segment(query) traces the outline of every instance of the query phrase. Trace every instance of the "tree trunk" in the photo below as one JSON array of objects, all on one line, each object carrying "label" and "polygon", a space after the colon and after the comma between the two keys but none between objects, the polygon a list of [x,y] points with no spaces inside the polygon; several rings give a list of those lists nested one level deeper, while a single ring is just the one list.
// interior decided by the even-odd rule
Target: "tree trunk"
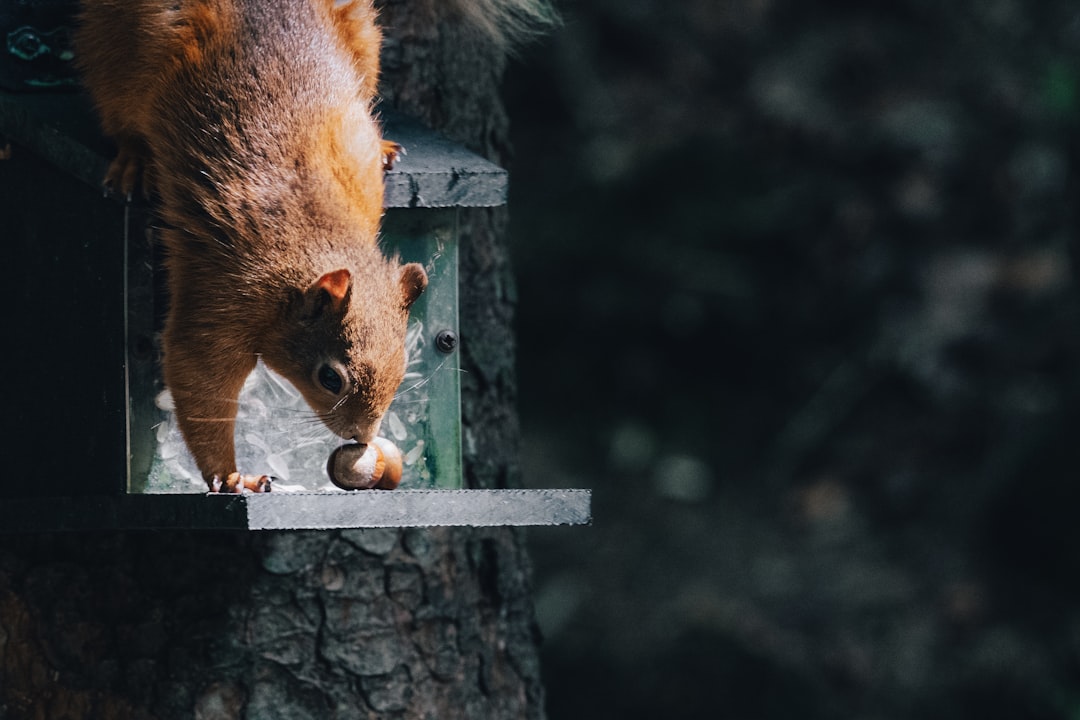
[{"label": "tree trunk", "polygon": [[[542,718],[544,714],[530,588],[530,570],[522,531],[498,528],[247,533],[159,532],[0,535],[0,719],[267,718]],[[517,483],[518,429],[516,416],[509,270],[503,238],[505,210],[463,211],[460,276],[465,480],[468,487],[505,487]],[[387,30],[383,82],[385,102],[421,119],[454,139],[497,161],[505,152],[507,121],[497,92],[504,62],[498,51],[440,10],[444,3],[385,0],[382,17]]]}]

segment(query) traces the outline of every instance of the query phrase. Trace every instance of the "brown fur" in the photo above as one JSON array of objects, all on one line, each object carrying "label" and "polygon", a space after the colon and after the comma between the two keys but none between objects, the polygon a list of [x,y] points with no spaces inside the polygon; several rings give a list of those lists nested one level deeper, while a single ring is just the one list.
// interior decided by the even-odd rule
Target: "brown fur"
[{"label": "brown fur", "polygon": [[[233,434],[238,392],[258,358],[294,383],[329,428],[343,437],[369,442],[404,373],[404,336],[409,308],[428,283],[422,267],[385,258],[376,245],[383,201],[383,171],[393,163],[399,146],[382,138],[372,111],[378,83],[381,34],[371,0],[84,0],[76,48],[85,83],[99,110],[103,130],[116,141],[117,155],[106,174],[106,186],[130,196],[139,184],[157,195],[169,279],[170,305],[164,333],[164,375],[174,399],[180,429],[211,489],[262,488],[262,480],[236,474]],[[547,0],[453,0],[458,11],[503,47],[554,21]],[[329,367],[342,377],[341,393],[329,391],[318,375]]]},{"label": "brown fur", "polygon": [[[369,442],[404,375],[404,336],[409,308],[428,282],[421,266],[385,258],[377,246],[383,194],[383,169],[394,146],[383,140],[371,111],[377,84],[380,34],[370,0],[85,0],[76,47],[85,82],[100,112],[103,129],[116,141],[119,151],[106,176],[107,186],[131,194],[140,178],[157,193],[171,302],[164,332],[164,372],[184,438],[211,489],[238,490],[233,437],[237,395],[258,357],[295,384],[325,423],[340,436]],[[329,391],[319,380],[319,371],[328,367],[340,373],[342,392]]]}]

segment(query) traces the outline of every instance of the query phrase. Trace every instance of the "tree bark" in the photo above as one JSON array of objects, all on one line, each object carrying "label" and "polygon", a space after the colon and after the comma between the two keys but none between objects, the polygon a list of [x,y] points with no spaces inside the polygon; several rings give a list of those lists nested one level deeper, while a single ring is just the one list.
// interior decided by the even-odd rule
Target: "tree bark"
[{"label": "tree bark", "polygon": [[[0,719],[279,718],[543,718],[543,697],[530,592],[530,567],[521,530],[492,528],[242,533],[156,532],[0,535]],[[517,485],[518,444],[512,326],[512,281],[504,240],[505,210],[463,211],[460,278],[465,474],[468,487],[501,487]],[[497,49],[444,13],[441,2],[385,0],[381,14],[387,30],[383,82],[385,103],[417,116],[450,137],[497,161],[506,154],[507,120],[497,92],[504,62]]]}]

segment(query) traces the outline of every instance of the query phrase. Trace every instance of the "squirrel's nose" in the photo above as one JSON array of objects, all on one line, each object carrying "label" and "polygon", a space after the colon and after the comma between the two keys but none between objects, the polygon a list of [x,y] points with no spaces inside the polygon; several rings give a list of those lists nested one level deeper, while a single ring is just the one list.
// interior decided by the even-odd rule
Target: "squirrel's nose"
[{"label": "squirrel's nose", "polygon": [[368,425],[358,425],[353,427],[353,432],[350,438],[359,444],[365,445],[371,443],[377,435],[381,425],[381,421],[377,421]]}]

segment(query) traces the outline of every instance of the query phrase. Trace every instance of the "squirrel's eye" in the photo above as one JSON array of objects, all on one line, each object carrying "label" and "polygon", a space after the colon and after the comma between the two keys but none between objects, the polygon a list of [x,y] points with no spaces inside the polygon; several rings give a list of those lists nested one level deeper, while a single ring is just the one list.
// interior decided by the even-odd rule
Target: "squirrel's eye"
[{"label": "squirrel's eye", "polygon": [[317,375],[319,383],[327,390],[336,395],[341,392],[343,385],[343,381],[339,373],[328,365],[322,365],[319,369]]}]

